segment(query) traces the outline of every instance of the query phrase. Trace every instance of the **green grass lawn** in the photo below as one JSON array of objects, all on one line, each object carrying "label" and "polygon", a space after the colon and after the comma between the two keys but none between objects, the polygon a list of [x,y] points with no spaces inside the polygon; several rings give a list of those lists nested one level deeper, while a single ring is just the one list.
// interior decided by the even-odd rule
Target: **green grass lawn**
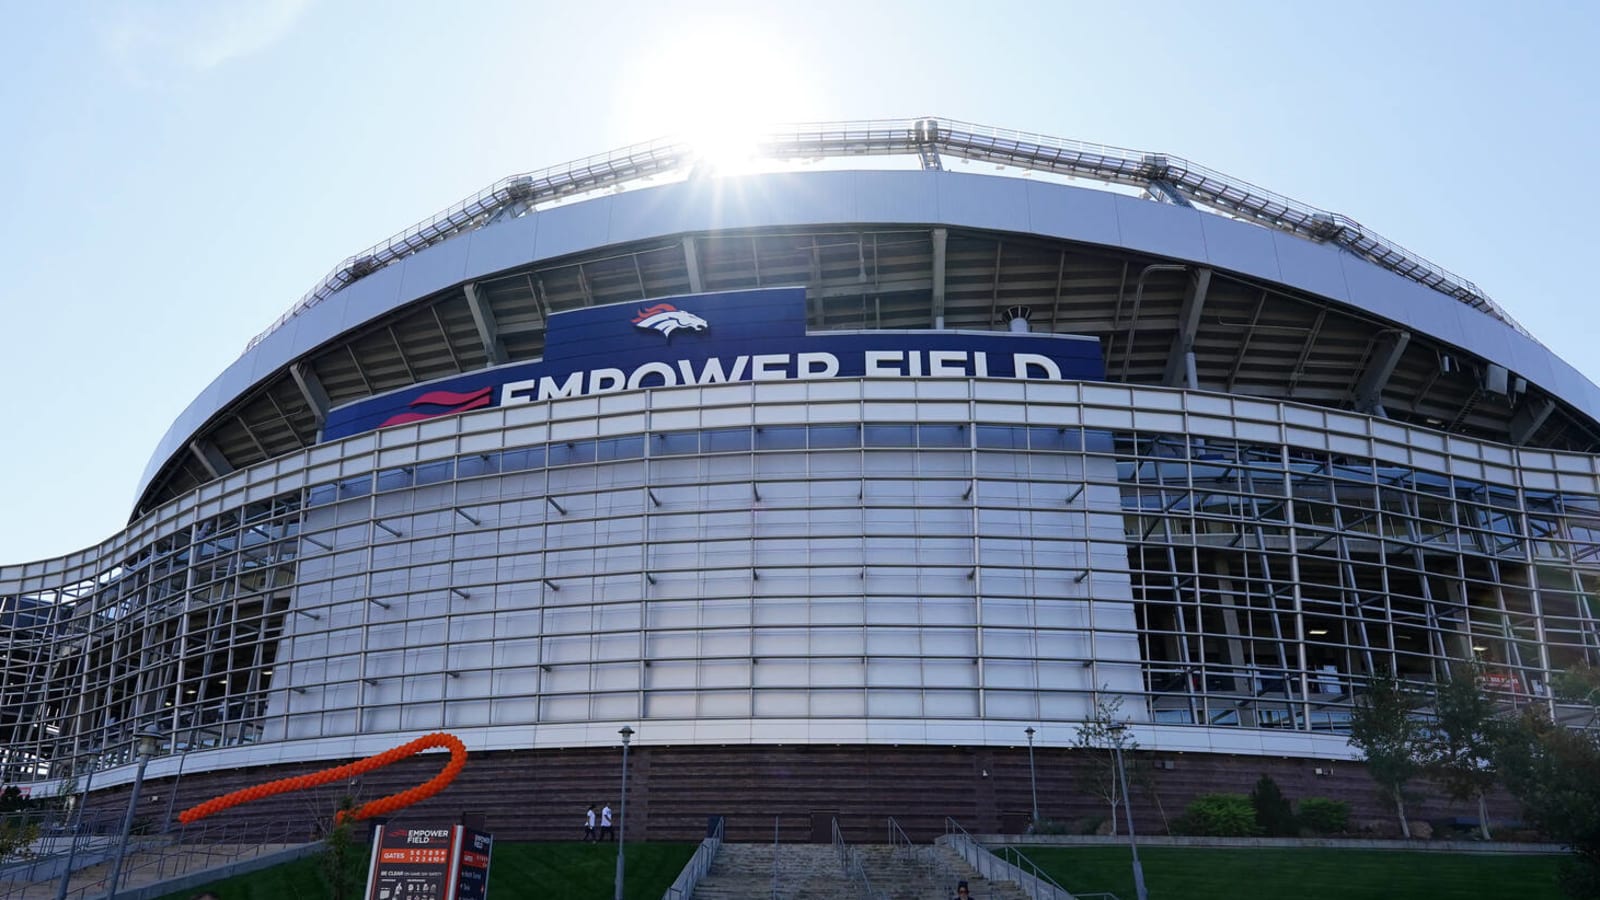
[{"label": "green grass lawn", "polygon": [[[1523,900],[1563,900],[1554,882],[1559,856],[1486,855],[1309,848],[1281,849],[1230,849],[1153,847],[1139,849],[1149,895],[1152,900],[1261,900],[1293,897],[1320,900],[1401,900],[1407,898],[1442,900],[1513,897]],[[1128,847],[1094,846],[1090,847],[1025,848],[1025,854],[1073,893],[1113,892],[1124,900],[1135,900]]]},{"label": "green grass lawn", "polygon": [[[553,843],[495,844],[490,870],[489,894],[491,898],[558,897],[568,900],[612,900],[616,855],[614,844]],[[160,900],[185,900],[208,889],[224,900],[324,900],[330,896],[319,859],[309,858],[169,895]],[[697,843],[629,843],[626,853],[625,897],[629,900],[658,900],[692,856]],[[360,898],[367,859],[364,855],[351,861],[358,874],[354,896]]]}]

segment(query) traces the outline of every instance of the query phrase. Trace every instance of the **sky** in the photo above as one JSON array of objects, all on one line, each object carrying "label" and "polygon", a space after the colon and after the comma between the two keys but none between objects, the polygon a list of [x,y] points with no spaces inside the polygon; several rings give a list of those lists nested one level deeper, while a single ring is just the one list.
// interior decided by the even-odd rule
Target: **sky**
[{"label": "sky", "polygon": [[8,75],[0,83],[0,564],[67,555],[111,536],[126,522],[141,472],[168,425],[258,334],[342,260],[503,178],[720,120],[819,121],[933,115],[1052,136],[1169,153],[1345,216],[1474,282],[1557,353],[1600,382],[1600,325],[1587,276],[1600,235],[1600,4],[1440,2],[1015,2],[581,3],[307,0],[69,0],[5,5],[0,44]]}]

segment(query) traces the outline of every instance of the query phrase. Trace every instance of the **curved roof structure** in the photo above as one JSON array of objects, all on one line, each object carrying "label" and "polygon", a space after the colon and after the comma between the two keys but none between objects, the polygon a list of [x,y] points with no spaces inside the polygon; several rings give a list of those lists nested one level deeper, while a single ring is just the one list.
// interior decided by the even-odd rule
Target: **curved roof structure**
[{"label": "curved roof structure", "polygon": [[[1051,331],[1101,336],[1110,379],[1253,394],[1373,412],[1438,429],[1507,443],[1586,450],[1600,442],[1600,390],[1541,345],[1475,285],[1375,235],[1345,215],[1319,210],[1178,158],[924,118],[790,127],[763,136],[755,152],[775,170],[735,176],[711,174],[685,142],[659,141],[507,179],[343,263],[262,334],[174,423],[147,465],[133,513],[240,467],[315,443],[328,408],[368,396],[478,368],[539,357],[544,316],[564,309],[698,291],[804,283],[814,296],[813,328],[996,328],[1008,307],[1024,307]],[[994,175],[945,170],[951,159],[999,164]],[[1173,348],[1181,344],[1195,363],[1174,369]]]}]

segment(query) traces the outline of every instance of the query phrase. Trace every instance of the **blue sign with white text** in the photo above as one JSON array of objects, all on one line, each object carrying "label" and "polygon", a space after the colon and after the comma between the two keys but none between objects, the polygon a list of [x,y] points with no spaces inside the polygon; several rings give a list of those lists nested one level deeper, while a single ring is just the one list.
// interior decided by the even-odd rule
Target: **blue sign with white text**
[{"label": "blue sign with white text", "polygon": [[1104,380],[1104,369],[1098,338],[1054,334],[954,331],[859,331],[807,333],[805,288],[791,287],[693,295],[577,309],[551,315],[546,328],[546,356],[540,361],[501,366],[436,381],[348,404],[329,413],[322,439],[334,440],[378,428],[486,408],[646,388],[738,382],[851,378],[1007,378],[1052,381]]}]

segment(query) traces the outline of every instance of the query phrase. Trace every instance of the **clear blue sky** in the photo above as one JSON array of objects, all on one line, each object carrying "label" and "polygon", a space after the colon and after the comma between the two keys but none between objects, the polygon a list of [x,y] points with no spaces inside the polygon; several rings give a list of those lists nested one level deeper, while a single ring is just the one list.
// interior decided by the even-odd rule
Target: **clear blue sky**
[{"label": "clear blue sky", "polygon": [[0,41],[8,72],[0,82],[0,283],[4,315],[0,338],[0,562],[15,563],[71,552],[110,536],[126,518],[138,477],[165,427],[244,345],[339,261],[505,176],[655,137],[675,121],[724,104],[745,113],[758,89],[773,121],[938,115],[1050,135],[1172,153],[1350,217],[1474,281],[1563,357],[1600,379],[1592,267],[1600,234],[1600,3],[949,3],[939,2],[674,3],[400,2],[386,4],[303,0],[10,3]]}]

